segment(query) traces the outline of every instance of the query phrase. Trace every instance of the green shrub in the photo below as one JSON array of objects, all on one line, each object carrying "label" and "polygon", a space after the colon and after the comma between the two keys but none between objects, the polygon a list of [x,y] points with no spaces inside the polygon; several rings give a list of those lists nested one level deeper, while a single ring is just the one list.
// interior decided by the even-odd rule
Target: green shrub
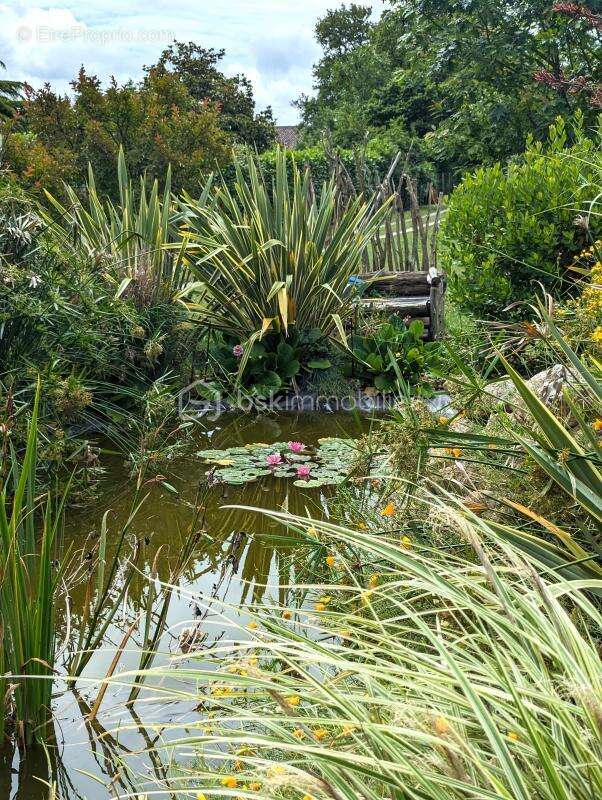
[{"label": "green shrub", "polygon": [[502,310],[510,303],[532,297],[537,281],[550,291],[570,284],[575,277],[566,268],[592,235],[602,232],[602,217],[593,215],[589,219],[589,229],[575,224],[576,213],[587,211],[591,195],[592,174],[601,168],[600,132],[586,138],[579,118],[575,120],[576,144],[566,149],[567,135],[565,122],[560,118],[551,128],[548,144],[529,143],[524,154],[505,168],[500,164],[480,169],[465,178],[451,196],[447,215],[442,226],[442,255],[450,275],[451,296],[463,307],[485,317],[507,316]]},{"label": "green shrub", "polygon": [[413,320],[408,324],[398,316],[392,315],[385,324],[376,324],[372,330],[362,335],[353,335],[346,341],[355,361],[354,369],[367,379],[380,392],[388,392],[395,391],[400,382],[419,387],[419,391],[429,394],[429,388],[423,381],[426,373],[436,371],[439,364],[439,344],[435,342],[423,342],[424,326],[422,320]]}]

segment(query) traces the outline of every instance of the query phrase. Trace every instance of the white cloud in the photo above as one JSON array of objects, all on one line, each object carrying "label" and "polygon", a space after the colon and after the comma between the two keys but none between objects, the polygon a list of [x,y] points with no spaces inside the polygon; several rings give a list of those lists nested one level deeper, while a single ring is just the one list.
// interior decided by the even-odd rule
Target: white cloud
[{"label": "white cloud", "polygon": [[[224,0],[220,4],[190,0],[138,0],[125,4],[116,0],[93,0],[84,4],[63,0],[54,0],[52,7],[42,8],[35,2],[16,0],[0,6],[0,53],[11,78],[25,80],[36,87],[47,81],[60,91],[66,92],[82,63],[87,72],[105,80],[113,74],[120,81],[140,78],[144,64],[151,64],[173,38],[195,41],[204,46],[227,50],[223,68],[228,74],[243,73],[249,76],[255,88],[258,109],[272,104],[279,123],[292,125],[296,120],[296,110],[289,104],[302,93],[311,91],[311,66],[320,53],[313,38],[313,27],[318,17],[339,0],[306,0],[302,3],[284,3],[280,0]],[[363,3],[382,9],[382,0]]]}]

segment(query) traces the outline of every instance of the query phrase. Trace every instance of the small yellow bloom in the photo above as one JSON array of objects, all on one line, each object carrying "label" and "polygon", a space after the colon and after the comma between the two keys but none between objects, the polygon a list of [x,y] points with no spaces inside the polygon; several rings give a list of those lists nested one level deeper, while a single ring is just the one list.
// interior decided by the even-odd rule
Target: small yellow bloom
[{"label": "small yellow bloom", "polygon": [[304,733],[302,729],[299,728],[294,730],[292,734],[296,739],[300,740],[304,737]]},{"label": "small yellow bloom", "polygon": [[322,602],[317,602],[315,605],[315,610],[318,612],[324,612],[326,608],[326,605]]},{"label": "small yellow bloom", "polygon": [[440,425],[445,426],[449,424],[449,418],[442,416],[438,420]]},{"label": "small yellow bloom", "polygon": [[237,779],[233,776],[227,776],[221,779],[221,783],[224,787],[229,788],[236,788],[238,784]]},{"label": "small yellow bloom", "polygon": [[258,625],[257,622],[253,621],[251,621],[247,626],[247,627],[249,630],[253,630],[257,629]]},{"label": "small yellow bloom", "polygon": [[512,731],[509,731],[507,735],[509,740],[514,742],[519,741],[519,736],[516,732]]},{"label": "small yellow bloom", "polygon": [[282,618],[286,620],[290,620],[292,617],[292,612],[288,610],[285,610],[282,614]]},{"label": "small yellow bloom", "polygon": [[308,795],[304,795],[303,799],[301,800],[314,800],[314,798],[312,796]]},{"label": "small yellow bloom", "polygon": [[321,728],[319,728],[315,730],[314,729],[313,733],[316,739],[320,741],[325,738],[328,734],[328,730]]},{"label": "small yellow bloom", "polygon": [[287,696],[286,700],[290,706],[292,706],[296,707],[300,705],[301,699],[299,695],[293,695],[288,697]]},{"label": "small yellow bloom", "polygon": [[196,796],[196,800],[206,800],[206,797],[204,793],[199,791]]},{"label": "small yellow bloom", "polygon": [[412,545],[412,540],[407,536],[403,536],[401,540],[401,544],[402,548],[407,550],[411,549]]},{"label": "small yellow bloom", "polygon": [[394,504],[390,501],[385,508],[381,510],[381,516],[384,517],[390,517],[394,515],[395,513],[395,508]]},{"label": "small yellow bloom", "polygon": [[333,567],[335,563],[335,556],[333,555],[328,555],[325,560],[328,567]]},{"label": "small yellow bloom", "polygon": [[358,529],[363,530],[367,530],[367,527],[365,523],[361,521],[357,524]]},{"label": "small yellow bloom", "polygon": [[602,419],[598,418],[593,424],[594,430],[597,432],[602,431]]},{"label": "small yellow bloom", "polygon": [[319,598],[319,599],[321,603],[327,604],[331,602],[332,598],[333,597],[326,595],[324,595]]},{"label": "small yellow bloom", "polygon": [[456,459],[461,457],[462,454],[462,450],[461,449],[456,447],[452,449],[452,454]]},{"label": "small yellow bloom", "polygon": [[318,532],[316,528],[312,526],[310,526],[307,530],[307,534],[310,536],[314,537],[317,536]]},{"label": "small yellow bloom", "polygon": [[351,634],[350,630],[346,629],[339,631],[339,636],[346,638],[350,636]]},{"label": "small yellow bloom", "polygon": [[448,733],[451,729],[449,724],[447,720],[442,716],[438,716],[435,720],[434,725],[435,730],[438,735],[442,736]]},{"label": "small yellow bloom", "polygon": [[369,588],[373,589],[377,587],[379,581],[380,575],[375,573],[375,574],[371,575],[369,579],[368,584]]},{"label": "small yellow bloom", "polygon": [[252,791],[259,791],[261,788],[261,783],[257,782],[253,782],[249,785],[249,789]]}]

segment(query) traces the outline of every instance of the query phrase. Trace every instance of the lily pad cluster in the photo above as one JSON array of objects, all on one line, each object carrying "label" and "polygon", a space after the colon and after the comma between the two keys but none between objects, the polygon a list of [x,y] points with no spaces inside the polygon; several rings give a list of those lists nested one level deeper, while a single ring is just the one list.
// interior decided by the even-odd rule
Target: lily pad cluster
[{"label": "lily pad cluster", "polygon": [[305,488],[315,488],[342,483],[350,474],[356,453],[354,439],[324,438],[319,440],[317,447],[304,446],[291,449],[291,443],[279,442],[271,444],[259,443],[219,450],[205,450],[197,453],[213,471],[214,478],[229,485],[241,485],[257,481],[262,478],[272,476],[276,478],[294,479],[294,485]]}]

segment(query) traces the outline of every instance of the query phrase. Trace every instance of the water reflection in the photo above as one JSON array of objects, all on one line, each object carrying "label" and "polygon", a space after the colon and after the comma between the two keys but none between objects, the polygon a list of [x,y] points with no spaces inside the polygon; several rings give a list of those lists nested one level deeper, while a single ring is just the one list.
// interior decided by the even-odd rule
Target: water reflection
[{"label": "water reflection", "polygon": [[[117,624],[108,627],[104,646],[95,652],[83,675],[98,678],[106,674],[125,626],[143,612],[148,601],[149,576],[157,551],[161,548],[156,565],[159,579],[167,582],[183,546],[200,497],[205,508],[197,546],[179,583],[184,589],[242,606],[260,601],[267,591],[273,596],[276,586],[294,582],[292,554],[299,538],[280,524],[260,514],[223,506],[238,505],[322,518],[328,514],[328,489],[303,490],[286,480],[269,477],[241,487],[217,487],[205,491],[207,467],[192,455],[161,469],[178,495],[153,482],[146,487],[147,497],[132,526],[130,535],[141,544],[138,565],[141,573],[130,583]],[[36,753],[22,761],[13,753],[0,754],[0,796],[22,800],[43,800],[46,790],[33,776],[55,780],[64,800],[102,800],[132,790],[126,774],[115,766],[120,755],[141,751],[141,771],[160,783],[166,767],[146,753],[158,735],[156,729],[145,729],[145,718],[155,723],[194,714],[192,702],[169,706],[163,703],[126,705],[129,690],[110,686],[98,717],[91,722],[88,717],[96,692],[83,681],[72,691],[66,691],[56,698],[57,747],[50,749],[51,757]],[[257,442],[298,441],[314,446],[322,436],[357,437],[370,422],[344,414],[285,414],[258,418],[247,415],[226,417],[198,434],[196,450],[233,447]],[[133,488],[126,466],[116,457],[110,462],[104,490],[95,507],[71,515],[65,533],[65,546],[84,553],[97,534],[103,513],[108,509],[108,559],[116,546],[116,536],[131,512]],[[166,635],[161,639],[159,662],[169,662],[170,654],[180,651],[179,635],[183,626],[202,615],[207,632],[207,648],[221,636],[218,616],[194,607],[187,593],[174,591],[169,607]],[[86,589],[83,582],[71,591],[71,630],[78,630]],[[136,669],[140,656],[140,641],[133,636],[119,661],[119,670]],[[108,734],[120,724],[129,728],[126,732]],[[66,635],[66,618],[60,636]]]}]

